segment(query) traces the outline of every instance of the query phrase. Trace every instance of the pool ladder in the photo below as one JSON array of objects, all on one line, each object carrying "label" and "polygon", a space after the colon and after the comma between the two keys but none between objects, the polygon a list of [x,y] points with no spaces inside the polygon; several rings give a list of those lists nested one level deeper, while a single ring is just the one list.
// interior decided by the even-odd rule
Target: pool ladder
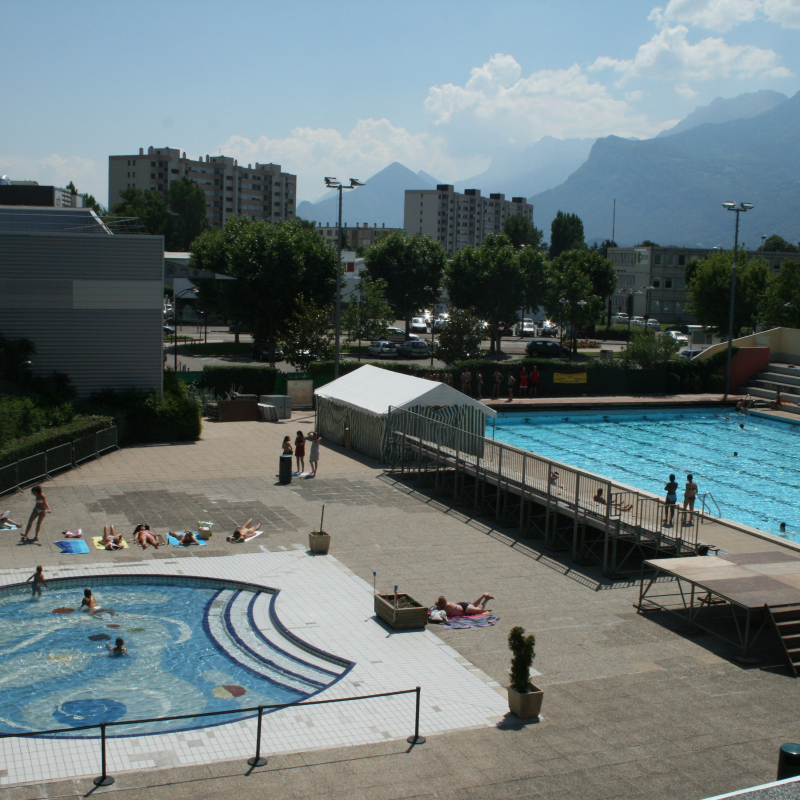
[{"label": "pool ladder", "polygon": [[721,518],[721,511],[718,505],[711,492],[705,492],[701,498],[701,503],[704,516],[707,511],[707,507],[706,498],[708,497],[713,504],[716,508],[717,512],[717,516]]}]

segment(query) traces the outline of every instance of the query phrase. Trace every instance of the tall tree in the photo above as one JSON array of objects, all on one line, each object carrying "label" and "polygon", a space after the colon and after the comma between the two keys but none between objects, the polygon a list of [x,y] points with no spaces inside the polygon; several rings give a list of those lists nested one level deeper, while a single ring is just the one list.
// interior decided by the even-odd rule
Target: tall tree
[{"label": "tall tree", "polygon": [[206,197],[201,188],[187,176],[183,176],[179,180],[171,182],[167,195],[167,203],[174,217],[168,249],[187,251],[195,239],[208,227],[206,203]]},{"label": "tall tree", "polygon": [[439,335],[436,350],[436,357],[447,364],[452,364],[457,361],[476,356],[484,336],[481,322],[467,311],[456,310],[451,313],[450,320]]},{"label": "tall tree", "polygon": [[409,235],[402,230],[381,238],[365,254],[366,271],[371,279],[383,279],[386,283],[386,299],[399,319],[406,320],[406,333],[408,333],[411,318],[415,311],[430,303],[433,296],[437,294],[441,282],[446,259],[445,249],[431,237],[421,234]]},{"label": "tall tree", "polygon": [[210,228],[192,243],[190,262],[192,267],[229,275],[237,281],[198,281],[201,308],[222,313],[229,319],[248,326],[257,345],[267,346],[271,355],[278,340],[287,334],[289,320],[304,307],[304,296],[319,309],[334,301],[336,292],[336,253],[317,233],[291,220],[277,224],[255,222],[239,217],[231,217],[222,230]]},{"label": "tall tree", "polygon": [[143,191],[133,186],[120,191],[121,201],[113,206],[110,210],[111,216],[124,217],[138,217],[150,235],[161,235],[165,237],[165,250],[171,250],[174,221],[172,213],[160,194],[150,190]]},{"label": "tall tree", "polygon": [[758,249],[769,252],[798,252],[798,247],[777,235],[773,235],[768,238],[765,241]]},{"label": "tall tree", "polygon": [[342,329],[347,332],[347,337],[350,342],[372,341],[379,338],[393,323],[395,319],[391,308],[386,301],[386,282],[382,279],[372,279],[365,272],[361,277],[356,289],[351,293],[348,306],[342,313]]},{"label": "tall tree", "polygon": [[800,328],[800,262],[783,262],[780,272],[770,278],[765,292],[759,305],[759,319],[770,327],[784,326],[785,327]]},{"label": "tall tree", "polygon": [[550,257],[555,258],[566,250],[577,249],[585,246],[584,237],[584,228],[581,219],[575,214],[568,214],[559,210],[551,224]]},{"label": "tall tree", "polygon": [[515,214],[506,218],[502,226],[503,232],[511,241],[515,247],[526,246],[536,248],[540,248],[543,237],[543,231],[535,227],[531,220],[524,216]]},{"label": "tall tree", "polygon": [[535,313],[544,302],[545,280],[545,255],[541,250],[530,247],[524,247],[519,252],[519,263],[523,274],[524,284],[523,296],[525,307]]},{"label": "tall tree", "polygon": [[[729,324],[732,269],[732,251],[716,251],[699,263],[686,289],[693,305],[694,313],[699,322],[723,335],[727,333]],[[769,269],[762,259],[748,260],[746,252],[742,249],[738,254],[733,321],[733,329],[735,337],[743,326],[754,327],[758,320],[759,306],[770,279]]]},{"label": "tall tree", "polygon": [[499,322],[515,320],[518,309],[525,303],[526,277],[520,263],[520,253],[527,252],[528,247],[521,251],[513,246],[510,239],[503,234],[489,234],[479,248],[468,247],[457,252],[446,268],[445,284],[451,301],[459,308],[471,311],[476,316],[489,322],[492,341],[492,351],[500,354],[500,337],[498,333]]},{"label": "tall tree", "polygon": [[287,323],[285,333],[284,353],[288,363],[305,371],[313,361],[328,361],[334,358],[334,345],[330,337],[333,308],[331,304],[321,308],[307,301],[301,296],[298,300],[298,306]]}]

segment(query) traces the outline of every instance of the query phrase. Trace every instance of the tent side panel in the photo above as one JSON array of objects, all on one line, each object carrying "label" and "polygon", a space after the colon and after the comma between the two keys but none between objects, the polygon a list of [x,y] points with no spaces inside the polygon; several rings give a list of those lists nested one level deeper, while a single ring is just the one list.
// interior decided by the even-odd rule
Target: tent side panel
[{"label": "tent side panel", "polygon": [[319,431],[323,436],[336,444],[344,445],[345,428],[349,428],[350,446],[356,451],[380,460],[383,456],[382,449],[385,425],[385,417],[367,413],[337,403],[329,399],[317,396],[317,408]]},{"label": "tent side panel", "polygon": [[344,432],[347,422],[347,409],[325,398],[317,397],[317,412],[319,431],[325,438],[341,446],[344,442]]}]

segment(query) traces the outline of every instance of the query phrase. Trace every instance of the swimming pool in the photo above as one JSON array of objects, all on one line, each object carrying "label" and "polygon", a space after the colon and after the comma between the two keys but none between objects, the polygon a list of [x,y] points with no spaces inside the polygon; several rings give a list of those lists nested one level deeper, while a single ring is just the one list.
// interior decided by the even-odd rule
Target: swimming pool
[{"label": "swimming pool", "polygon": [[[693,473],[701,494],[711,491],[723,517],[800,542],[800,458],[800,426],[762,418],[702,409],[674,411],[622,410],[516,413],[498,415],[494,429],[487,429],[487,435],[509,444],[662,496],[669,474],[674,473],[679,484],[681,500],[686,473]],[[780,532],[781,523],[786,522],[786,532]]]},{"label": "swimming pool", "polygon": [[[275,591],[257,591],[245,584],[161,576],[119,576],[105,580],[72,578],[49,581],[41,599],[32,599],[30,587],[7,587],[0,592],[0,690],[5,697],[0,712],[0,733],[15,733],[240,708],[297,701],[317,693],[339,680],[353,664],[305,645],[283,628],[274,612]],[[244,718],[244,713],[177,721],[135,724],[109,728],[109,735],[132,735],[214,726]],[[79,611],[83,588],[90,586],[99,604],[116,612],[92,615]],[[112,655],[109,650],[118,636],[124,639],[128,655]],[[97,736],[97,729],[72,733],[76,736]]]}]

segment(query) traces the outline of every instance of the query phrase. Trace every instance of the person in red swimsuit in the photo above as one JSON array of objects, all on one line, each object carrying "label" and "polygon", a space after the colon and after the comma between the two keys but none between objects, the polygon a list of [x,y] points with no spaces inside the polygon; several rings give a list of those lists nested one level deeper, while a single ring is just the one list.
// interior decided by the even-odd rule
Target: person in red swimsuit
[{"label": "person in red swimsuit", "polygon": [[302,431],[297,431],[295,442],[295,454],[297,465],[297,473],[301,475],[304,471],[305,441],[305,437]]},{"label": "person in red swimsuit", "polygon": [[533,397],[537,397],[538,388],[538,384],[540,375],[538,368],[534,365],[531,370],[530,375],[530,380],[533,396]]},{"label": "person in red swimsuit", "polygon": [[520,389],[519,394],[520,398],[528,396],[528,380],[529,374],[525,366],[523,366],[519,374],[519,385]]}]

